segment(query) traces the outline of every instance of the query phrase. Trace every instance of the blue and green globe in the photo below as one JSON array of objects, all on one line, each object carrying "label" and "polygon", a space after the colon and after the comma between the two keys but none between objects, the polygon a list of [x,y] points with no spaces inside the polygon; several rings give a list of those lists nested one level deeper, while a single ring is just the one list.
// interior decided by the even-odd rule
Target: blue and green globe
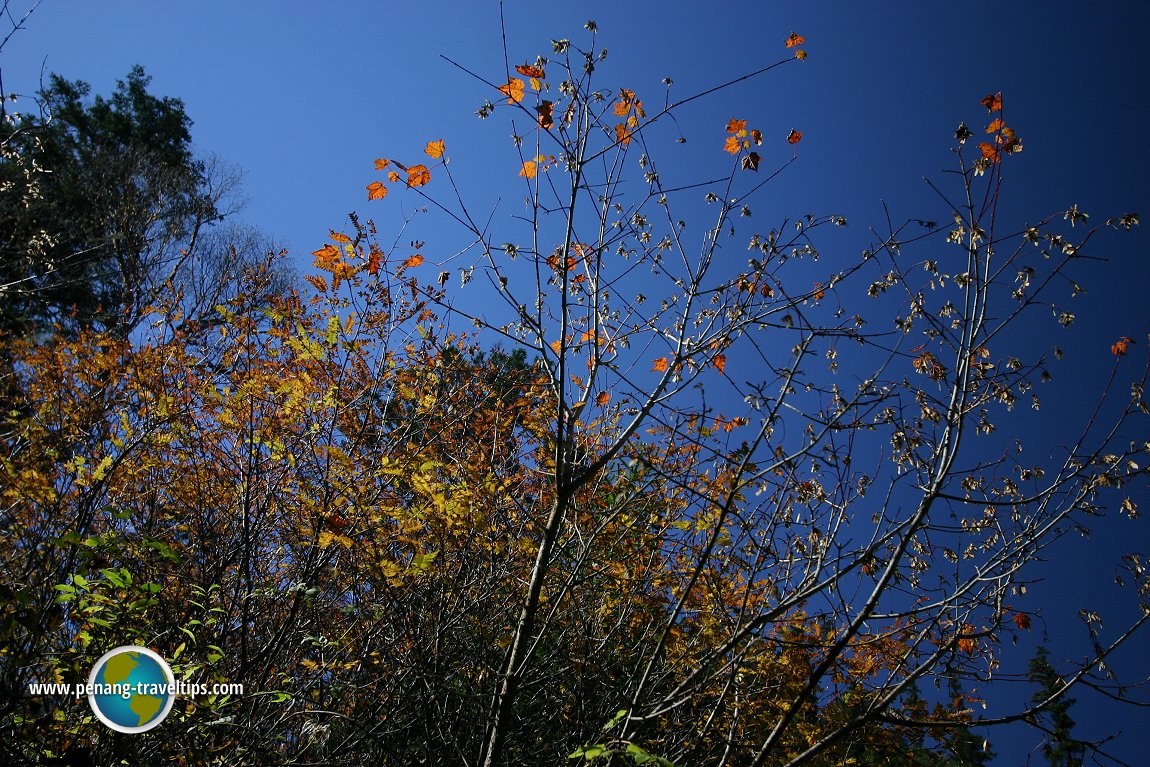
[{"label": "blue and green globe", "polygon": [[120,646],[103,655],[96,663],[89,677],[89,703],[96,716],[113,730],[126,733],[141,733],[159,725],[168,714],[174,702],[173,685],[174,678],[170,668],[164,659],[154,652],[141,646]]}]

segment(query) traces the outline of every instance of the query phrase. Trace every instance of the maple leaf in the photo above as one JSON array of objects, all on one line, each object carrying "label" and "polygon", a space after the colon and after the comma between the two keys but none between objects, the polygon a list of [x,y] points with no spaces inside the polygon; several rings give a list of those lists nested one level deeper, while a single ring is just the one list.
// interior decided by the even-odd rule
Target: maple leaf
[{"label": "maple leaf", "polygon": [[731,118],[726,127],[726,131],[731,134],[735,134],[745,130],[747,121],[745,120],[739,120],[735,118]]},{"label": "maple leaf", "polygon": [[338,243],[345,244],[351,242],[351,238],[347,235],[343,233],[338,233],[333,230],[329,230],[330,235],[331,239]]},{"label": "maple leaf", "polygon": [[733,155],[738,154],[741,148],[741,144],[737,137],[733,136],[728,136],[725,142],[724,151],[732,154]]},{"label": "maple leaf", "polygon": [[434,159],[438,159],[443,156],[445,149],[445,141],[441,139],[434,141],[428,141],[424,150],[427,155]]},{"label": "maple leaf", "polygon": [[525,64],[526,65],[518,65],[514,68],[518,73],[530,78],[534,78],[541,79],[545,78],[545,70],[539,67]]},{"label": "maple leaf", "polygon": [[562,339],[558,339],[549,344],[550,347],[556,355],[560,354],[562,347]]},{"label": "maple leaf", "polygon": [[789,134],[787,138],[788,143],[792,144],[796,144],[800,142],[803,136],[803,133],[792,129]]},{"label": "maple leaf", "polygon": [[516,78],[510,78],[507,84],[498,88],[499,91],[508,97],[508,103],[513,104],[521,102],[524,97],[525,84],[523,80]]},{"label": "maple leaf", "polygon": [[747,170],[757,171],[762,157],[756,152],[752,152],[742,158],[741,163],[742,169]]},{"label": "maple leaf", "polygon": [[519,175],[531,179],[537,175],[537,166],[535,162],[530,160],[523,162]]},{"label": "maple leaf", "polygon": [[980,103],[987,108],[988,112],[1000,111],[1003,107],[1003,102],[1002,93],[1000,92],[996,94],[989,94],[982,99]]},{"label": "maple leaf", "polygon": [[668,368],[668,360],[666,357],[662,357],[655,360],[654,361],[652,370],[660,372],[666,371]]},{"label": "maple leaf", "polygon": [[805,43],[805,38],[797,33],[793,33],[786,39],[785,44],[787,48],[796,47]]},{"label": "maple leaf", "polygon": [[374,161],[374,166],[376,170],[382,170],[390,165],[390,160],[383,158],[379,158]]},{"label": "maple leaf", "polygon": [[429,183],[431,176],[427,166],[418,163],[407,170],[408,175],[407,184],[411,187],[417,187]]},{"label": "maple leaf", "polygon": [[1111,352],[1116,356],[1122,356],[1127,353],[1129,345],[1134,343],[1133,339],[1126,336],[1121,336],[1111,347]]},{"label": "maple leaf", "polygon": [[616,141],[626,147],[632,140],[632,132],[622,123],[615,126]]},{"label": "maple leaf", "polygon": [[752,139],[756,145],[763,145],[763,136],[761,132],[757,129],[753,129],[750,133]]},{"label": "maple leaf", "polygon": [[606,392],[600,392],[597,396],[595,402],[596,405],[601,407],[606,405],[610,401],[611,397],[610,393]]},{"label": "maple leaf", "polygon": [[388,191],[385,185],[381,182],[376,181],[370,184],[366,187],[369,193],[368,197],[369,201],[372,200],[382,199],[386,196]]},{"label": "maple leaf", "polygon": [[394,171],[388,171],[388,181],[393,183],[399,181],[400,177],[398,173]]},{"label": "maple leaf", "polygon": [[801,60],[806,60],[808,53],[804,50],[800,49],[795,51],[795,55],[796,59]]},{"label": "maple leaf", "polygon": [[617,116],[625,116],[630,111],[635,100],[635,92],[628,89],[621,89],[619,93],[620,99],[614,106],[614,114]]},{"label": "maple leaf", "polygon": [[1005,126],[1005,124],[1001,118],[996,118],[988,124],[985,130],[987,134],[1002,130]]},{"label": "maple leaf", "polygon": [[1026,613],[1015,613],[1013,616],[1013,620],[1019,629],[1025,630],[1029,630],[1031,626],[1031,619]]},{"label": "maple leaf", "polygon": [[539,105],[534,108],[538,115],[538,122],[539,126],[545,129],[550,129],[553,125],[553,102],[548,100],[543,100]]},{"label": "maple leaf", "polygon": [[719,372],[721,374],[725,373],[726,364],[727,360],[725,354],[716,354],[712,360],[712,364]]},{"label": "maple leaf", "polygon": [[415,253],[404,261],[403,266],[406,267],[418,267],[423,263],[424,259],[423,255],[419,253]]}]

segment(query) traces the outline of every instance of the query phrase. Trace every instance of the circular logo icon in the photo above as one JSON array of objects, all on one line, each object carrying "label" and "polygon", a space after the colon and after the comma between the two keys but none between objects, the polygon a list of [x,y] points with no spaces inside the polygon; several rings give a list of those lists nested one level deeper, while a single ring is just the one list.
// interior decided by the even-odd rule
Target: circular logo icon
[{"label": "circular logo icon", "polygon": [[115,731],[132,734],[145,732],[157,726],[166,718],[175,701],[174,677],[170,667],[162,657],[148,648],[133,645],[118,647],[103,655],[95,664],[88,679],[88,701],[95,715],[106,725]]}]

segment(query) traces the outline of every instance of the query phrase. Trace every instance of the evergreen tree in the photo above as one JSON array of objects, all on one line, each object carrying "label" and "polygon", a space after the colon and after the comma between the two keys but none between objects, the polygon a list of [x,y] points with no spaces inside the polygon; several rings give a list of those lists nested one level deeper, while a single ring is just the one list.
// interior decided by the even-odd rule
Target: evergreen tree
[{"label": "evergreen tree", "polygon": [[1031,699],[1031,703],[1043,707],[1037,716],[1037,724],[1046,734],[1046,740],[1043,745],[1043,753],[1050,767],[1080,767],[1083,762],[1085,745],[1070,735],[1075,723],[1069,712],[1075,700],[1063,695],[1063,681],[1049,660],[1049,654],[1045,647],[1040,646],[1034,658],[1030,661],[1028,675],[1029,680],[1039,685],[1039,689]]}]

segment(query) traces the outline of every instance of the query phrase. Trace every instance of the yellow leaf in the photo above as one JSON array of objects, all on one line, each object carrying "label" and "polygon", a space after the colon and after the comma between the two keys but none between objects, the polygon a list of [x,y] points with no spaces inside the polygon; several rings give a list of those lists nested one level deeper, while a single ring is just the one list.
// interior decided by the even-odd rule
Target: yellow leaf
[{"label": "yellow leaf", "polygon": [[336,232],[329,230],[330,232],[331,239],[336,242],[343,243],[348,243],[352,240],[345,234]]},{"label": "yellow leaf", "polygon": [[508,97],[508,104],[514,104],[523,101],[525,85],[523,80],[516,78],[511,78],[506,85],[499,87],[499,91]]},{"label": "yellow leaf", "polygon": [[537,167],[535,161],[525,161],[522,165],[519,175],[527,178],[528,179],[534,178],[537,174]]},{"label": "yellow leaf", "polygon": [[805,60],[807,57],[807,51],[800,49],[795,51],[795,55],[796,59],[801,60]]},{"label": "yellow leaf", "polygon": [[438,159],[443,156],[445,149],[445,141],[441,139],[434,141],[430,141],[427,143],[424,152],[433,159]]},{"label": "yellow leaf", "polygon": [[556,355],[560,354],[562,347],[562,342],[559,338],[550,344],[550,348],[553,350]]},{"label": "yellow leaf", "polygon": [[370,184],[366,187],[369,193],[369,200],[373,200],[382,199],[386,196],[388,191],[382,182],[377,181]]}]

